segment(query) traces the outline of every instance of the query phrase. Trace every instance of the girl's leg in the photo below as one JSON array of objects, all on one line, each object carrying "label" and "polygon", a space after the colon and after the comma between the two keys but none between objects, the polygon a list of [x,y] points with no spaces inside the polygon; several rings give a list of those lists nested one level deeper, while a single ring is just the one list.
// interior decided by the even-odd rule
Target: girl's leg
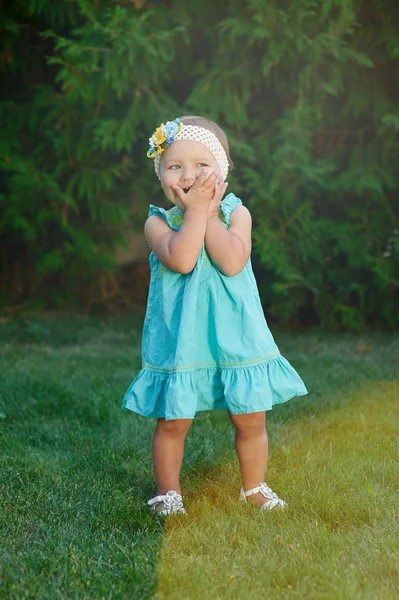
[{"label": "girl's leg", "polygon": [[159,418],[157,424],[154,434],[152,444],[152,454],[155,476],[158,490],[157,495],[164,494],[170,490],[174,490],[180,494],[180,471],[182,463],[184,451],[184,444],[187,433],[192,423],[192,419],[185,419],[167,420]]},{"label": "girl's leg", "polygon": [[[236,429],[235,444],[237,455],[239,460],[243,489],[246,491],[256,487],[264,480],[268,458],[268,441],[265,424],[266,422],[266,411],[246,414],[238,414],[234,415],[229,412],[229,416]],[[247,499],[259,505],[264,504],[267,500],[262,494],[257,493]]]}]

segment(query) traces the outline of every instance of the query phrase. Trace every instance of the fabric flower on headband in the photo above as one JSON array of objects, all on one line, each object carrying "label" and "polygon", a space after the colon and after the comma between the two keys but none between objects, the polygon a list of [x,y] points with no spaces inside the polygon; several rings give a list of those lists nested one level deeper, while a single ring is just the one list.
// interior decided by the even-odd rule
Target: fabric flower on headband
[{"label": "fabric flower on headband", "polygon": [[166,148],[172,144],[175,140],[175,135],[181,130],[183,125],[178,117],[173,121],[169,121],[165,124],[162,123],[155,131],[149,140],[149,149],[147,153],[147,157],[154,159],[158,155],[162,154]]}]

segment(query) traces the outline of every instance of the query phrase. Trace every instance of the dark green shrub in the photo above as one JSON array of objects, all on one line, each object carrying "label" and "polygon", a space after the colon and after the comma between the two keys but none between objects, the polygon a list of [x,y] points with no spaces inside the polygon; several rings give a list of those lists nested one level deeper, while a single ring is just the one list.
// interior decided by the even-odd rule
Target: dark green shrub
[{"label": "dark green shrub", "polygon": [[254,255],[262,296],[270,314],[284,322],[294,320],[360,330],[366,325],[390,327],[398,324],[399,261],[398,256],[398,168],[399,92],[394,83],[399,61],[398,12],[394,0],[371,3],[347,0],[274,2],[263,0],[218,4],[214,2],[62,1],[33,0],[2,7],[2,61],[6,84],[0,105],[2,179],[0,239],[3,257],[1,283],[4,301],[45,298],[44,304],[76,301],[83,282],[94,281],[114,267],[112,250],[130,228],[142,226],[149,203],[162,204],[162,195],[145,156],[148,136],[161,121],[191,111],[216,119],[227,131],[237,168],[230,186],[251,209],[254,219]]}]

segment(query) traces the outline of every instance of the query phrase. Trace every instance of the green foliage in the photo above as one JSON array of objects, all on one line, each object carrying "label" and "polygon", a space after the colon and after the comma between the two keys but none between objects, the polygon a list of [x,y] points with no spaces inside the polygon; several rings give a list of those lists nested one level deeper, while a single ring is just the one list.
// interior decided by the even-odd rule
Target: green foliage
[{"label": "green foliage", "polygon": [[2,183],[0,236],[3,251],[3,294],[19,299],[45,293],[54,301],[73,296],[81,277],[97,279],[100,273],[113,267],[112,252],[126,227],[142,226],[149,202],[162,203],[162,195],[145,154],[149,134],[162,120],[186,113],[203,114],[218,121],[228,134],[237,168],[230,185],[250,208],[254,218],[254,256],[264,302],[274,317],[359,330],[367,325],[391,327],[399,324],[398,192],[399,186],[399,93],[394,83],[399,57],[397,34],[399,18],[395,0],[382,0],[373,6],[359,0],[298,0],[276,3],[265,0],[231,1],[224,5],[208,2],[165,2],[66,0],[54,4],[39,0],[2,7],[2,59],[6,76],[6,93],[0,105]]}]

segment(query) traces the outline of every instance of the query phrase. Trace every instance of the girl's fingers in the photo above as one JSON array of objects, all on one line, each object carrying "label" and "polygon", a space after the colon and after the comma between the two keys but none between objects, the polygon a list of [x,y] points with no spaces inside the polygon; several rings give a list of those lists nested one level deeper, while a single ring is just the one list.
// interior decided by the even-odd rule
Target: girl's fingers
[{"label": "girl's fingers", "polygon": [[199,175],[195,181],[193,185],[193,187],[197,188],[197,189],[201,187],[205,181],[207,176],[207,174],[205,170],[201,170],[200,174]]},{"label": "girl's fingers", "polygon": [[218,180],[216,184],[219,188],[224,189],[226,189],[228,184],[228,183],[224,181],[223,177],[221,176]]},{"label": "girl's fingers", "polygon": [[205,187],[207,189],[214,187],[217,180],[218,173],[214,171],[212,171],[209,175],[205,182],[204,181],[203,187]]},{"label": "girl's fingers", "polygon": [[215,184],[215,190],[219,191],[222,197],[227,187],[228,186],[224,184],[224,179],[222,175],[220,174],[219,173]]},{"label": "girl's fingers", "polygon": [[215,188],[214,199],[221,200],[223,197],[225,193],[228,186],[228,183],[220,183],[218,182],[215,186]]},{"label": "girl's fingers", "polygon": [[217,171],[212,170],[210,171],[202,170],[196,180],[193,186],[196,190],[202,190],[207,193],[211,191],[213,199],[218,194],[223,195],[225,189],[223,176]]},{"label": "girl's fingers", "polygon": [[184,191],[178,186],[171,186],[173,190],[183,203],[185,203],[185,199],[186,195]]}]

